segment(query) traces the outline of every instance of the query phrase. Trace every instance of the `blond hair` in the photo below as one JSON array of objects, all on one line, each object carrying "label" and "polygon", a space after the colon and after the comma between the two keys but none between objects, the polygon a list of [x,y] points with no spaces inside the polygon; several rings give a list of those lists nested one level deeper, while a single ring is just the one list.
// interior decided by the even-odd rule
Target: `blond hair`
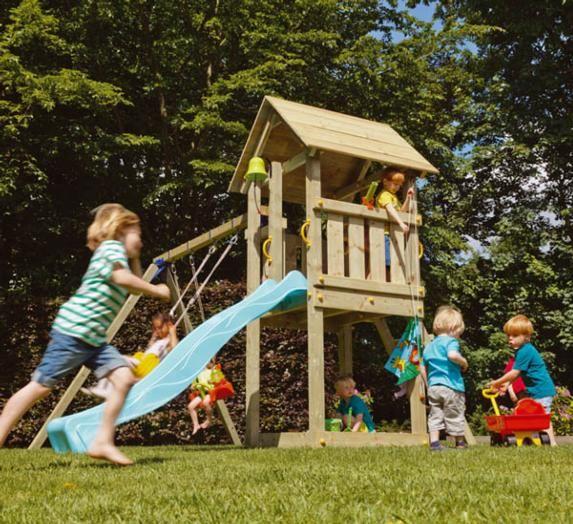
[{"label": "blond hair", "polygon": [[128,227],[141,224],[138,216],[124,207],[123,205],[116,203],[108,203],[99,206],[92,211],[94,215],[94,219],[87,232],[87,245],[93,252],[104,240],[118,240],[123,230]]},{"label": "blond hair", "polygon": [[433,323],[433,331],[435,335],[452,334],[456,337],[460,337],[463,333],[465,329],[465,324],[461,312],[456,307],[446,305],[438,308]]},{"label": "blond hair", "polygon": [[335,382],[335,389],[337,389],[338,385],[350,384],[353,387],[357,386],[354,380],[351,375],[347,374],[345,374],[338,377]]},{"label": "blond hair", "polygon": [[383,182],[383,180],[388,180],[401,185],[404,183],[406,176],[400,169],[393,167],[388,167],[380,172],[380,178]]},{"label": "blond hair", "polygon": [[511,336],[517,336],[522,335],[531,336],[534,331],[533,325],[529,319],[524,315],[518,315],[513,317],[504,324],[503,330],[506,335]]}]

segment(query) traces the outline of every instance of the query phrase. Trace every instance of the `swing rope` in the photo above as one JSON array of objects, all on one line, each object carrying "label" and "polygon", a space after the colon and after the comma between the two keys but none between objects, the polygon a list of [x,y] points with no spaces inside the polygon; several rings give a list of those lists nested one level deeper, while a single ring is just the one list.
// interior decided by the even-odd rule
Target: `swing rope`
[{"label": "swing rope", "polygon": [[178,299],[172,307],[169,313],[171,317],[173,317],[177,308],[179,307],[192,284],[196,281],[198,276],[201,272],[204,267],[211,256],[216,252],[217,248],[213,245],[209,249],[207,254],[201,263],[197,271],[193,273],[192,277],[183,291],[180,295]]},{"label": "swing rope", "polygon": [[[230,240],[227,245],[225,249],[216,262],[210,272],[202,283],[198,288],[193,296],[189,301],[181,314],[175,323],[176,328],[180,323],[190,308],[197,300],[200,296],[205,286],[207,285],[215,271],[226,257],[234,245],[236,245],[238,241],[238,236],[236,233]],[[191,282],[197,278],[197,274],[192,278]],[[201,266],[204,266],[203,262]],[[201,267],[198,269],[201,270]]]}]

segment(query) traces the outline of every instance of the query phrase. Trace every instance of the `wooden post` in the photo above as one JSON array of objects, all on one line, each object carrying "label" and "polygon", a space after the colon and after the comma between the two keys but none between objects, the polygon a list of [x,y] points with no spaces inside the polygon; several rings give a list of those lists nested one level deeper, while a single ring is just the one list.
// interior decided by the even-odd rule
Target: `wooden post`
[{"label": "wooden post", "polygon": [[[64,394],[54,408],[27,449],[38,449],[42,447],[47,438],[47,426],[54,419],[62,416],[90,374],[90,370],[86,367],[82,366],[66,390]],[[106,334],[109,343],[113,339],[139,300],[142,295],[130,295],[127,299],[109,327]],[[154,264],[150,264],[142,277],[147,283],[151,280],[158,268]]]},{"label": "wooden post", "polygon": [[341,374],[351,374],[353,371],[353,353],[352,338],[353,330],[352,325],[345,325],[337,334],[338,340],[339,370]]},{"label": "wooden post", "polygon": [[[248,324],[246,332],[246,443],[249,447],[258,445],[260,428],[260,319]],[[252,293],[260,284],[261,275],[260,234],[260,217],[258,210],[261,199],[261,191],[257,184],[251,184],[248,193],[248,222],[246,234],[247,244],[247,293]]]},{"label": "wooden post", "polygon": [[426,434],[426,420],[427,414],[424,400],[424,386],[422,377],[419,374],[415,379],[408,382],[408,394],[410,406],[410,416],[412,432],[414,434]]},{"label": "wooden post", "polygon": [[269,183],[269,236],[272,238],[270,248],[270,253],[272,262],[267,262],[268,269],[266,274],[272,279],[279,281],[283,279],[283,229],[282,206],[282,189],[283,185],[282,168],[282,164],[278,162],[272,162],[271,167],[271,175]]},{"label": "wooden post", "polygon": [[[309,301],[307,309],[308,341],[309,408],[309,434],[311,445],[319,446],[317,435],[324,430],[325,397],[324,386],[324,350],[323,311],[315,306],[313,301]],[[321,218],[313,209],[321,197],[321,178],[320,159],[319,155],[312,156],[308,155],[306,163],[306,216],[310,221],[308,236],[310,243],[307,255],[307,276],[309,293],[319,293],[315,287],[322,272],[322,243]]]}]

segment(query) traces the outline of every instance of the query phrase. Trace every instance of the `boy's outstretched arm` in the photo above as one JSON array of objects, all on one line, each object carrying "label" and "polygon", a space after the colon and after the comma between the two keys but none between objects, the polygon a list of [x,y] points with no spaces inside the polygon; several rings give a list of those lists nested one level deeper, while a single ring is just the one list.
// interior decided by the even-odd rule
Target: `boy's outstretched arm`
[{"label": "boy's outstretched arm", "polygon": [[135,275],[128,269],[118,266],[118,268],[112,271],[111,280],[113,283],[123,287],[133,294],[145,294],[145,295],[167,301],[170,299],[170,289],[164,284],[160,284],[154,285],[149,283]]},{"label": "boy's outstretched arm", "polygon": [[497,379],[490,382],[489,385],[490,388],[498,388],[507,382],[513,383],[520,375],[520,370],[513,369],[501,377]]},{"label": "boy's outstretched arm", "polygon": [[385,208],[390,218],[394,221],[400,226],[404,233],[408,233],[409,229],[409,226],[402,221],[393,205],[388,203],[385,207]]},{"label": "boy's outstretched arm", "polygon": [[467,370],[469,366],[467,361],[459,352],[455,351],[449,351],[447,354],[448,359],[453,362],[457,364],[461,367],[462,371],[463,372],[468,371]]}]

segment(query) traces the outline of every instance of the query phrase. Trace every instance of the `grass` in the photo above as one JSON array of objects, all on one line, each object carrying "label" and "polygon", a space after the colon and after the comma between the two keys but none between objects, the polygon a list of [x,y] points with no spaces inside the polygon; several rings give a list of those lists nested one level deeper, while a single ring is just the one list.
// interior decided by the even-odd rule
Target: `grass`
[{"label": "grass", "polygon": [[292,450],[263,449],[245,450],[222,447],[144,447],[127,449],[128,454],[139,461],[136,466],[122,469],[94,462],[83,456],[55,455],[52,451],[0,450],[0,522],[179,522],[224,523],[282,522],[289,523],[325,522],[332,523],[365,522],[387,523],[410,522],[570,522],[573,511],[573,447],[502,449],[479,446],[468,450],[432,454],[425,448],[314,449]]}]

